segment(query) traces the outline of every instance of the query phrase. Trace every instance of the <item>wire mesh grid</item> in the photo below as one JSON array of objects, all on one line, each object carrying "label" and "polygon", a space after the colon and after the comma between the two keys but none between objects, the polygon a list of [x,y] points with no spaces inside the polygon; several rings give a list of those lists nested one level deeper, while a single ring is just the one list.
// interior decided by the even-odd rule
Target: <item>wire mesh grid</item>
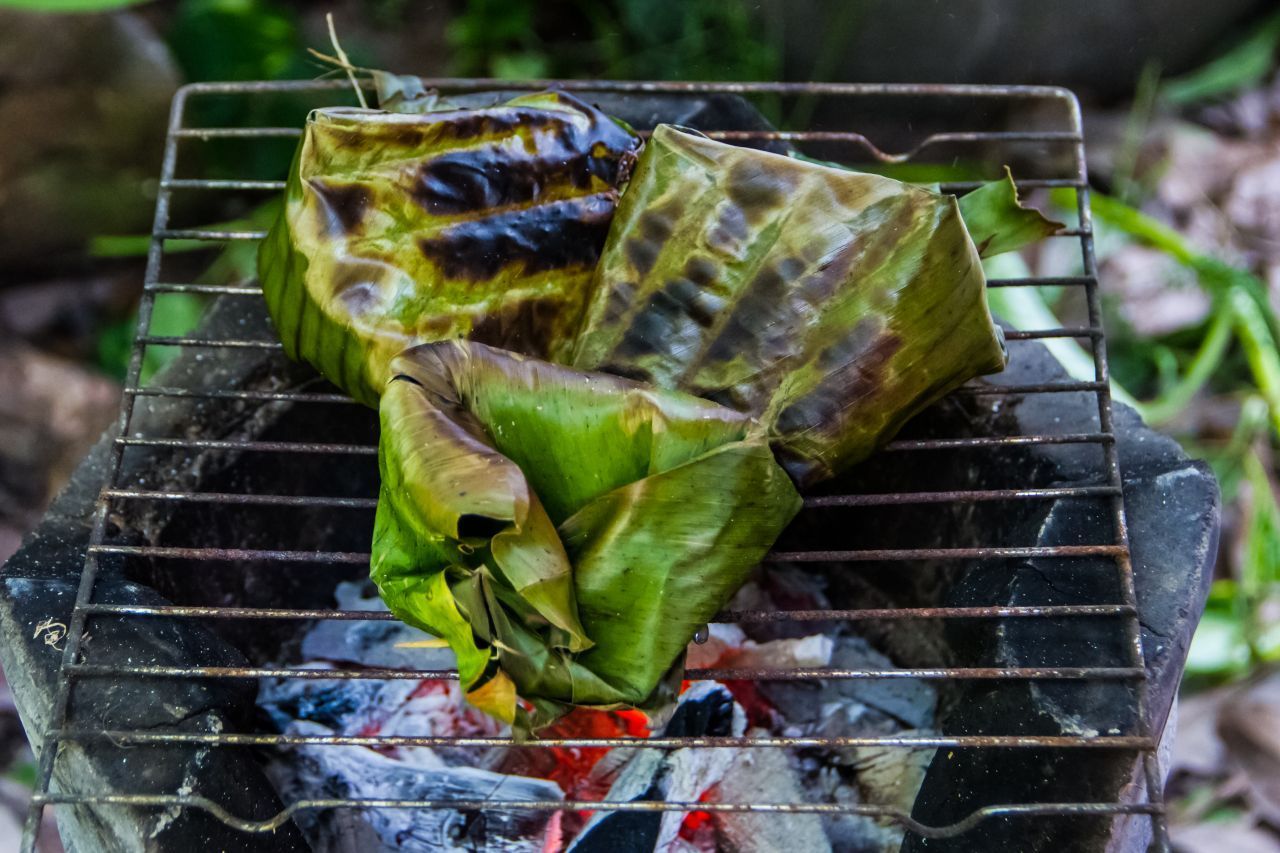
[{"label": "wire mesh grid", "polygon": [[[101,558],[113,554],[159,561],[189,559],[238,566],[247,561],[367,565],[368,553],[247,547],[232,536],[220,547],[108,543],[111,510],[124,502],[199,503],[225,508],[300,506],[337,511],[374,508],[373,495],[339,497],[140,488],[123,477],[122,459],[128,450],[289,454],[320,462],[331,456],[375,456],[374,445],[152,435],[136,427],[135,405],[149,398],[231,401],[248,406],[351,403],[343,394],[290,389],[254,390],[148,384],[140,380],[149,348],[279,349],[277,340],[154,335],[151,320],[158,295],[190,292],[242,300],[246,313],[264,310],[257,284],[218,285],[168,281],[165,263],[174,240],[230,244],[263,238],[261,230],[172,227],[171,210],[176,193],[278,192],[284,181],[179,175],[179,160],[188,147],[225,139],[255,143],[298,138],[298,127],[190,127],[190,105],[202,99],[251,99],[297,92],[338,99],[342,83],[196,84],[180,90],[172,106],[137,331],[110,461],[111,478],[96,504],[84,566],[69,627],[22,849],[33,850],[44,807],[59,804],[204,809],[242,832],[271,832],[300,811],[337,808],[580,809],[611,811],[797,812],[862,815],[895,820],[922,837],[956,837],[989,818],[1149,815],[1156,849],[1167,849],[1161,781],[1146,700],[1146,680],[1112,416],[1091,226],[1079,105],[1069,91],[1042,87],[816,84],[707,84],[562,81],[554,84],[569,90],[643,94],[734,94],[771,97],[821,97],[842,105],[882,98],[1046,105],[1057,111],[1059,125],[1050,130],[967,130],[932,133],[904,154],[885,154],[866,136],[849,129],[793,131],[704,131],[714,138],[748,142],[761,139],[843,146],[861,159],[905,163],[938,146],[1030,145],[1065,154],[1066,168],[1057,176],[1019,177],[1022,188],[1074,188],[1080,224],[1050,237],[1079,241],[1082,276],[992,279],[990,287],[1063,287],[1083,290],[1088,326],[1008,331],[1008,341],[1075,338],[1093,354],[1093,380],[969,386],[956,393],[986,396],[1086,392],[1096,397],[1097,420],[1059,433],[894,440],[883,451],[897,454],[1067,444],[1097,445],[1101,461],[1094,485],[1061,486],[1031,483],[1003,489],[933,489],[907,492],[808,496],[805,510],[1094,498],[1107,506],[1112,535],[1105,541],[1073,545],[775,551],[769,561],[850,563],[1103,557],[1113,560],[1119,580],[1120,600],[1097,604],[736,611],[720,615],[727,622],[1109,618],[1124,642],[1128,665],[1055,667],[923,667],[891,669],[690,669],[688,679],[856,679],[1118,681],[1132,684],[1138,710],[1133,731],[1077,735],[919,734],[854,737],[654,737],[644,743],[656,749],[760,747],[836,749],[845,747],[1117,750],[1139,755],[1146,788],[1139,801],[1018,803],[986,805],[950,826],[924,826],[900,808],[865,803],[541,802],[314,799],[295,802],[269,820],[252,820],[228,812],[212,800],[176,791],[98,792],[51,785],[60,748],[68,743],[107,739],[117,745],[191,744],[282,748],[301,745],[420,746],[491,746],[511,743],[495,737],[311,736],[256,732],[164,732],[79,726],[70,702],[76,683],[95,678],[449,679],[448,671],[391,669],[312,670],[287,667],[99,666],[82,660],[87,629],[93,617],[240,620],[385,620],[393,617],[380,612],[274,607],[109,604],[94,599]],[[542,88],[547,81],[518,84],[478,80],[427,80],[443,93]],[[523,744],[518,748],[634,746],[631,738],[554,737]],[[977,182],[943,183],[943,190],[963,193]]]}]

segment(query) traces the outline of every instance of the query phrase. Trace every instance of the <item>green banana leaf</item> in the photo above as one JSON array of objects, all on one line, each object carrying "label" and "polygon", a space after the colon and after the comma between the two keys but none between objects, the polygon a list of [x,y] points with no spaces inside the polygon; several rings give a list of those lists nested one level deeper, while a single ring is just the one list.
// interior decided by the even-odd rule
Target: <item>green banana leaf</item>
[{"label": "green banana leaf", "polygon": [[1004,179],[987,183],[959,198],[960,213],[965,226],[983,259],[1010,252],[1035,243],[1064,227],[1062,223],[1048,219],[1038,210],[1024,206],[1018,196],[1018,191],[1010,170],[1006,166]]},{"label": "green banana leaf", "polygon": [[[618,196],[641,142],[630,129],[564,92],[546,92],[519,97],[486,109],[448,109],[412,114],[341,108],[312,111],[288,176],[283,209],[259,251],[259,273],[268,308],[288,355],[308,362],[358,400],[375,406],[392,356],[417,343],[467,336],[506,348],[566,360]],[[436,107],[409,91],[416,110]]]},{"label": "green banana leaf", "polygon": [[371,574],[389,608],[401,619],[447,641],[456,654],[460,678],[470,703],[499,718],[529,729],[547,723],[572,705],[654,707],[673,697],[685,648],[696,630],[720,611],[801,506],[798,495],[753,419],[714,403],[607,375],[583,372],[464,340],[419,345],[394,359],[380,406],[382,483],[376,519]]},{"label": "green banana leaf", "polygon": [[[908,418],[970,378],[1003,369],[1006,359],[1002,334],[989,315],[979,255],[954,198],[884,178],[721,143],[662,124],[647,143],[613,220],[573,355],[574,366],[626,376],[713,400],[763,421],[782,464],[799,484],[809,484],[841,472],[890,438]],[[979,214],[1006,208],[1012,185],[997,184],[974,203]],[[991,214],[986,244],[1000,244],[1005,223]]]}]

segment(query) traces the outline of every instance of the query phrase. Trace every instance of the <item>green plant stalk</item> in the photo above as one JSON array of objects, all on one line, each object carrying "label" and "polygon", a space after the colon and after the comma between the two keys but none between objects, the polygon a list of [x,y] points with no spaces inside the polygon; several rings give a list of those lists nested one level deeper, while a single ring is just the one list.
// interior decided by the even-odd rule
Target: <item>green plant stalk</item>
[{"label": "green plant stalk", "polygon": [[1208,381],[1221,363],[1230,345],[1236,318],[1234,310],[1228,304],[1215,313],[1205,337],[1182,378],[1174,386],[1154,400],[1143,405],[1143,416],[1149,423],[1158,424],[1171,420],[1179,414]]},{"label": "green plant stalk", "polygon": [[1269,407],[1273,431],[1280,438],[1280,355],[1277,351],[1275,338],[1264,314],[1260,309],[1255,299],[1241,289],[1234,287],[1229,297],[1235,321],[1236,333],[1240,340],[1252,372],[1260,390]]},{"label": "green plant stalk", "polygon": [[1171,227],[1113,198],[1095,192],[1091,208],[1098,219],[1149,245],[1166,253],[1195,272],[1205,290],[1222,299],[1233,315],[1235,332],[1243,348],[1254,379],[1270,409],[1273,432],[1280,438],[1280,355],[1276,348],[1276,319],[1267,300],[1265,285],[1253,274],[1196,251]]},{"label": "green plant stalk", "polygon": [[1266,656],[1261,643],[1266,627],[1260,618],[1259,608],[1277,579],[1280,560],[1280,511],[1265,464],[1256,449],[1252,449],[1243,460],[1244,475],[1250,487],[1252,497],[1242,558],[1238,570],[1239,582],[1237,591],[1244,632],[1251,659],[1255,665],[1264,662]]}]

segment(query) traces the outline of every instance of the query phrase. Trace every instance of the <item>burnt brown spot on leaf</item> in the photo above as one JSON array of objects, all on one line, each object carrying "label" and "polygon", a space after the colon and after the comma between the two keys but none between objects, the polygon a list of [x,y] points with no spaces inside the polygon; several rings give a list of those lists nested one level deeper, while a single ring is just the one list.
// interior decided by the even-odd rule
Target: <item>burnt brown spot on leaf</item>
[{"label": "burnt brown spot on leaf", "polygon": [[350,233],[356,230],[362,221],[371,199],[370,188],[360,184],[335,184],[313,178],[308,182],[324,209],[328,218],[331,230],[337,233]]},{"label": "burnt brown spot on leaf", "polygon": [[602,249],[614,207],[615,193],[609,192],[586,197],[564,200],[459,223],[441,230],[437,236],[418,240],[419,250],[450,279],[488,281],[506,266],[522,266],[526,274],[573,268],[585,269],[594,266]]}]

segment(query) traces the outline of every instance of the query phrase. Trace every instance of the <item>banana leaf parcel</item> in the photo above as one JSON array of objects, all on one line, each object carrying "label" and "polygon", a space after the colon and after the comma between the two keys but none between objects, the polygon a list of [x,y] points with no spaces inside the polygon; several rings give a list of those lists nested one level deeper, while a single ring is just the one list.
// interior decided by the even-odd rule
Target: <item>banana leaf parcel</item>
[{"label": "banana leaf parcel", "polygon": [[[573,357],[574,366],[626,376],[713,400],[763,421],[782,464],[800,485],[822,480],[865,458],[920,410],[974,376],[1000,371],[1007,361],[1002,334],[988,311],[979,250],[970,236],[956,198],[876,176],[727,144],[662,124],[647,143],[613,220]],[[983,247],[1005,250],[1060,227],[1018,205],[1011,180],[983,187],[969,204],[969,214],[981,229]]]},{"label": "banana leaf parcel", "polygon": [[798,495],[753,419],[715,403],[608,375],[583,372],[462,340],[421,345],[393,359],[381,402],[380,491],[370,572],[389,608],[401,619],[449,642],[470,703],[525,730],[549,722],[571,705],[659,707],[678,689],[684,649],[695,631],[722,608],[800,507]]},{"label": "banana leaf parcel", "polygon": [[446,109],[416,114],[341,108],[315,110],[309,117],[288,176],[283,210],[259,252],[259,274],[269,310],[288,356],[310,362],[327,378],[364,403],[375,406],[392,357],[415,343],[467,336],[509,349],[566,360],[619,193],[642,143],[627,127],[564,92],[523,95],[498,106],[481,109]]}]

